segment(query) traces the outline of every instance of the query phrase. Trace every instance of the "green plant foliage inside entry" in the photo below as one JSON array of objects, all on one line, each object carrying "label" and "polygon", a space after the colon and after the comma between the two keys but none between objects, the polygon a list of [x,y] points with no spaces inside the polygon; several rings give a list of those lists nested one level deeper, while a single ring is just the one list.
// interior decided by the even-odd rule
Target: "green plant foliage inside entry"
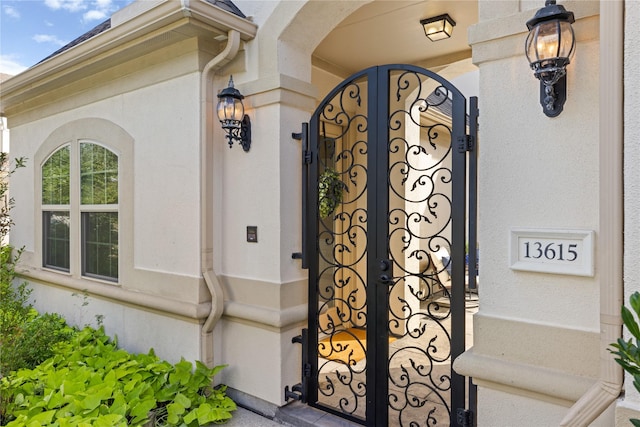
[{"label": "green plant foliage inside entry", "polygon": [[340,203],[342,202],[342,193],[345,187],[344,183],[341,181],[339,173],[331,168],[327,168],[321,175],[319,178],[318,189],[319,213],[321,218],[325,218],[332,214]]}]

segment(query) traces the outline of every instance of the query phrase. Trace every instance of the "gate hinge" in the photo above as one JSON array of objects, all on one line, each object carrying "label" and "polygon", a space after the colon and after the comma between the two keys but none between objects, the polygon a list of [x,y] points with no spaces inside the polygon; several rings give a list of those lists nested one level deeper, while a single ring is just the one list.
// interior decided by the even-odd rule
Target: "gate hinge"
[{"label": "gate hinge", "polygon": [[302,384],[299,383],[292,386],[291,389],[287,385],[285,388],[285,401],[286,403],[289,399],[293,399],[299,401],[303,400],[303,388]]},{"label": "gate hinge", "polygon": [[[309,363],[303,363],[302,366],[302,376],[305,377],[311,377],[311,364]],[[299,336],[295,336],[291,339],[292,343],[298,343],[303,344],[303,348],[304,346],[304,339],[303,335],[297,335]]]},{"label": "gate hinge", "polygon": [[[303,164],[311,164],[312,162],[312,156],[310,150],[303,150],[302,154],[303,156]],[[292,135],[292,139],[299,140],[299,141],[303,139],[303,135],[304,136],[302,132],[297,133],[293,131]]]},{"label": "gate hinge", "polygon": [[312,155],[310,151],[308,150],[304,150],[302,154],[303,156],[303,164],[307,164],[307,165],[312,163]]},{"label": "gate hinge", "polygon": [[458,152],[462,153],[467,152],[473,151],[474,150],[475,142],[475,137],[472,135],[466,135],[458,137]]},{"label": "gate hinge", "polygon": [[464,427],[472,427],[473,425],[473,413],[471,410],[464,408],[458,408],[456,412],[456,417],[458,425]]},{"label": "gate hinge", "polygon": [[305,363],[303,366],[303,377],[309,378],[310,376],[311,378],[311,366],[309,363]]}]

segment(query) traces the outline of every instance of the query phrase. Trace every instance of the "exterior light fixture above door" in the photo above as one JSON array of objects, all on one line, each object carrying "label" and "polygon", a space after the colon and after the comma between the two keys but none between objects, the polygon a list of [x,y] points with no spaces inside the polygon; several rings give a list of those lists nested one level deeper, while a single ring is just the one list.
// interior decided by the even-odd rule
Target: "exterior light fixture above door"
[{"label": "exterior light fixture above door", "polygon": [[544,7],[536,12],[535,16],[526,23],[529,32],[525,44],[525,53],[536,78],[540,80],[540,100],[544,114],[550,117],[556,117],[562,112],[566,97],[566,69],[575,50],[575,35],[571,24],[575,22],[574,13],[566,10],[562,5],[556,5],[556,0],[547,0]]},{"label": "exterior light fixture above door", "polygon": [[453,28],[456,24],[454,20],[447,14],[444,14],[434,17],[422,19],[420,22],[423,26],[426,37],[433,41],[437,41],[450,38],[453,32]]},{"label": "exterior light fixture above door", "polygon": [[245,152],[249,151],[251,144],[251,123],[248,115],[244,114],[244,107],[242,101],[244,97],[234,86],[232,75],[229,81],[229,86],[221,91],[217,96],[219,100],[217,106],[217,114],[223,129],[227,134],[228,143],[230,148],[233,146],[235,140],[241,145]]}]

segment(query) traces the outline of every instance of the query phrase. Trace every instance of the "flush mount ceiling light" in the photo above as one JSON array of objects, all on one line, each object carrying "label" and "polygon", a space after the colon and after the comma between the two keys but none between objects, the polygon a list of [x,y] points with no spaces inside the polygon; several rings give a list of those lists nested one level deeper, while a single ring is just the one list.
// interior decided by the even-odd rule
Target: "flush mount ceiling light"
[{"label": "flush mount ceiling light", "polygon": [[217,106],[217,114],[223,129],[227,134],[229,147],[231,148],[235,140],[241,145],[245,152],[249,151],[251,144],[251,125],[249,116],[244,114],[244,107],[242,101],[244,97],[234,86],[232,75],[229,81],[229,86],[221,91],[217,96],[219,99]]},{"label": "flush mount ceiling light", "polygon": [[443,40],[451,37],[453,31],[453,27],[457,24],[448,14],[444,14],[434,17],[422,19],[420,22],[424,29],[426,37],[433,41]]},{"label": "flush mount ceiling light", "polygon": [[575,22],[574,14],[560,5],[556,5],[556,0],[547,0],[544,7],[536,12],[535,16],[526,23],[529,32],[525,44],[525,53],[536,78],[540,80],[540,100],[544,114],[550,117],[556,117],[562,112],[566,97],[566,69],[575,50],[575,35],[571,24]]}]

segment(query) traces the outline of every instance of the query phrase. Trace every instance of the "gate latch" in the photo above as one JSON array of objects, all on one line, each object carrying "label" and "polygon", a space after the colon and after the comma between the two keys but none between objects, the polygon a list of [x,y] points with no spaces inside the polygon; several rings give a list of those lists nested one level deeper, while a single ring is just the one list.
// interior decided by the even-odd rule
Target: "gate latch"
[{"label": "gate latch", "polygon": [[379,280],[384,284],[391,285],[393,282],[392,261],[387,259],[378,259]]}]

